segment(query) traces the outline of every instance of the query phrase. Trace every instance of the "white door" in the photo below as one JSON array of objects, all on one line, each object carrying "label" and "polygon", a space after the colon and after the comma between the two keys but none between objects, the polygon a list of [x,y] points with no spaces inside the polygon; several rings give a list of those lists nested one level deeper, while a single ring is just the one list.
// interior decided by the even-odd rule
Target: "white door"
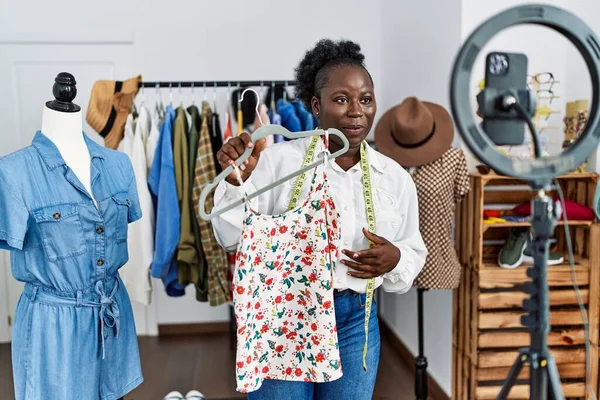
[{"label": "white door", "polygon": [[[95,140],[102,144],[101,138],[92,131],[84,120],[92,86],[95,81],[101,79],[122,80],[137,75],[133,71],[133,47],[131,42],[98,41],[97,37],[92,41],[83,42],[85,38],[77,38],[77,42],[55,41],[45,36],[38,41],[20,42],[14,39],[4,42],[0,41],[0,84],[0,126],[2,130],[0,134],[0,156],[17,150],[29,145],[36,131],[40,128],[43,109],[47,101],[53,100],[52,87],[57,74],[64,71],[73,74],[77,82],[77,95],[74,102],[83,108],[84,130]],[[12,316],[22,290],[22,284],[13,279],[10,269],[8,252],[0,251],[0,341],[10,340],[10,327],[8,321]],[[0,212],[10,212],[10,210],[0,210]]]}]

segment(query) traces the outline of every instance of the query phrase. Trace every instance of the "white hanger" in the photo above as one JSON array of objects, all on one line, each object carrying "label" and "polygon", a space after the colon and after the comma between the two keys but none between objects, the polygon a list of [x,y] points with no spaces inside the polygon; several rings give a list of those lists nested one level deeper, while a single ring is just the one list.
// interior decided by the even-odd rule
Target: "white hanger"
[{"label": "white hanger", "polygon": [[[325,156],[317,157],[317,160],[258,190],[215,211],[213,209],[210,213],[206,213],[205,208],[205,202],[207,197],[220,182],[226,179],[229,174],[234,171],[234,166],[230,165],[224,170],[210,183],[205,186],[200,193],[199,204],[199,211],[200,217],[204,220],[210,220],[244,203],[245,200],[249,200],[307,171],[316,167],[325,161]],[[297,132],[291,132],[283,126],[277,125],[262,125],[263,122],[258,112],[260,101],[259,95],[254,89],[248,88],[242,92],[240,101],[243,101],[243,96],[246,91],[253,91],[257,98],[256,112],[262,126],[251,135],[252,142],[254,143],[270,135],[278,134],[290,139],[295,139],[307,137],[326,135],[335,135],[339,137],[343,143],[343,147],[336,152],[327,156],[328,160],[334,159],[345,153],[349,148],[349,142],[342,132],[336,129],[331,129],[325,130],[321,129]],[[241,156],[235,162],[236,166],[242,165],[251,155],[253,148],[247,148]]]}]

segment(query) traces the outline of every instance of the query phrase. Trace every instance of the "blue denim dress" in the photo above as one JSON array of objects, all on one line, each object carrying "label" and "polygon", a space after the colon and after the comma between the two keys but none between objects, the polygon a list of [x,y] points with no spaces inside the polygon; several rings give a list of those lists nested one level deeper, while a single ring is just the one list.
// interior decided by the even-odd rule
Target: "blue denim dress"
[{"label": "blue denim dress", "polygon": [[117,271],[128,260],[127,237],[128,224],[140,218],[141,214],[132,165],[127,155],[100,146],[83,134],[91,156],[91,185],[98,207],[73,172],[66,164],[55,145],[42,132],[37,132],[31,146],[0,158],[0,248],[11,250],[12,273],[17,280],[25,282],[25,288],[16,308],[12,347],[12,360],[16,399],[111,400],[124,396],[143,381],[133,314],[129,297]]}]

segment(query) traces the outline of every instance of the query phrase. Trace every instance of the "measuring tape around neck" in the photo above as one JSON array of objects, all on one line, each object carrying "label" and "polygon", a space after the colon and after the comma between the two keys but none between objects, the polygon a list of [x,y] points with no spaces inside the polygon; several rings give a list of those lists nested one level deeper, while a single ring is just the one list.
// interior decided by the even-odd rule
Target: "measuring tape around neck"
[{"label": "measuring tape around neck", "polygon": [[[376,233],[376,224],[369,164],[366,149],[366,145],[363,141],[360,150],[361,159],[360,164],[362,173],[363,191],[369,232]],[[367,282],[365,308],[365,320],[364,324],[365,334],[365,342],[363,352],[363,369],[367,371],[366,359],[368,344],[369,323],[371,314],[371,310],[375,284],[375,278],[369,278]],[[306,172],[298,176],[293,189],[288,207],[288,210],[295,208],[300,196],[306,177]],[[302,164],[302,168],[312,162],[319,137],[315,135],[312,139]],[[369,240],[369,247],[371,248],[375,245]]]}]

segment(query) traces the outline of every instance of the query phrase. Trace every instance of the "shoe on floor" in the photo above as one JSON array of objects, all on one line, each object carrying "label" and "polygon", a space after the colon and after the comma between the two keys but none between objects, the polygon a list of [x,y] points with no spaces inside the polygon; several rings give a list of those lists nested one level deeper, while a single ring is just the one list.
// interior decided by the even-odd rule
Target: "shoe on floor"
[{"label": "shoe on floor", "polygon": [[529,228],[513,228],[509,230],[509,235],[503,247],[500,251],[498,257],[498,263],[500,267],[508,269],[514,269],[521,265],[523,261],[523,253],[527,245],[529,234]]},{"label": "shoe on floor", "polygon": [[206,399],[203,394],[196,390],[192,390],[186,394],[185,400],[206,400]]},{"label": "shoe on floor", "polygon": [[[549,252],[547,264],[548,266],[561,264],[564,262],[564,258],[562,254],[557,252]],[[534,262],[533,255],[533,251],[531,247],[527,246],[523,253],[523,262],[531,264]]]},{"label": "shoe on floor", "polygon": [[163,398],[163,400],[185,400],[185,399],[181,393],[176,391],[172,391]]}]

